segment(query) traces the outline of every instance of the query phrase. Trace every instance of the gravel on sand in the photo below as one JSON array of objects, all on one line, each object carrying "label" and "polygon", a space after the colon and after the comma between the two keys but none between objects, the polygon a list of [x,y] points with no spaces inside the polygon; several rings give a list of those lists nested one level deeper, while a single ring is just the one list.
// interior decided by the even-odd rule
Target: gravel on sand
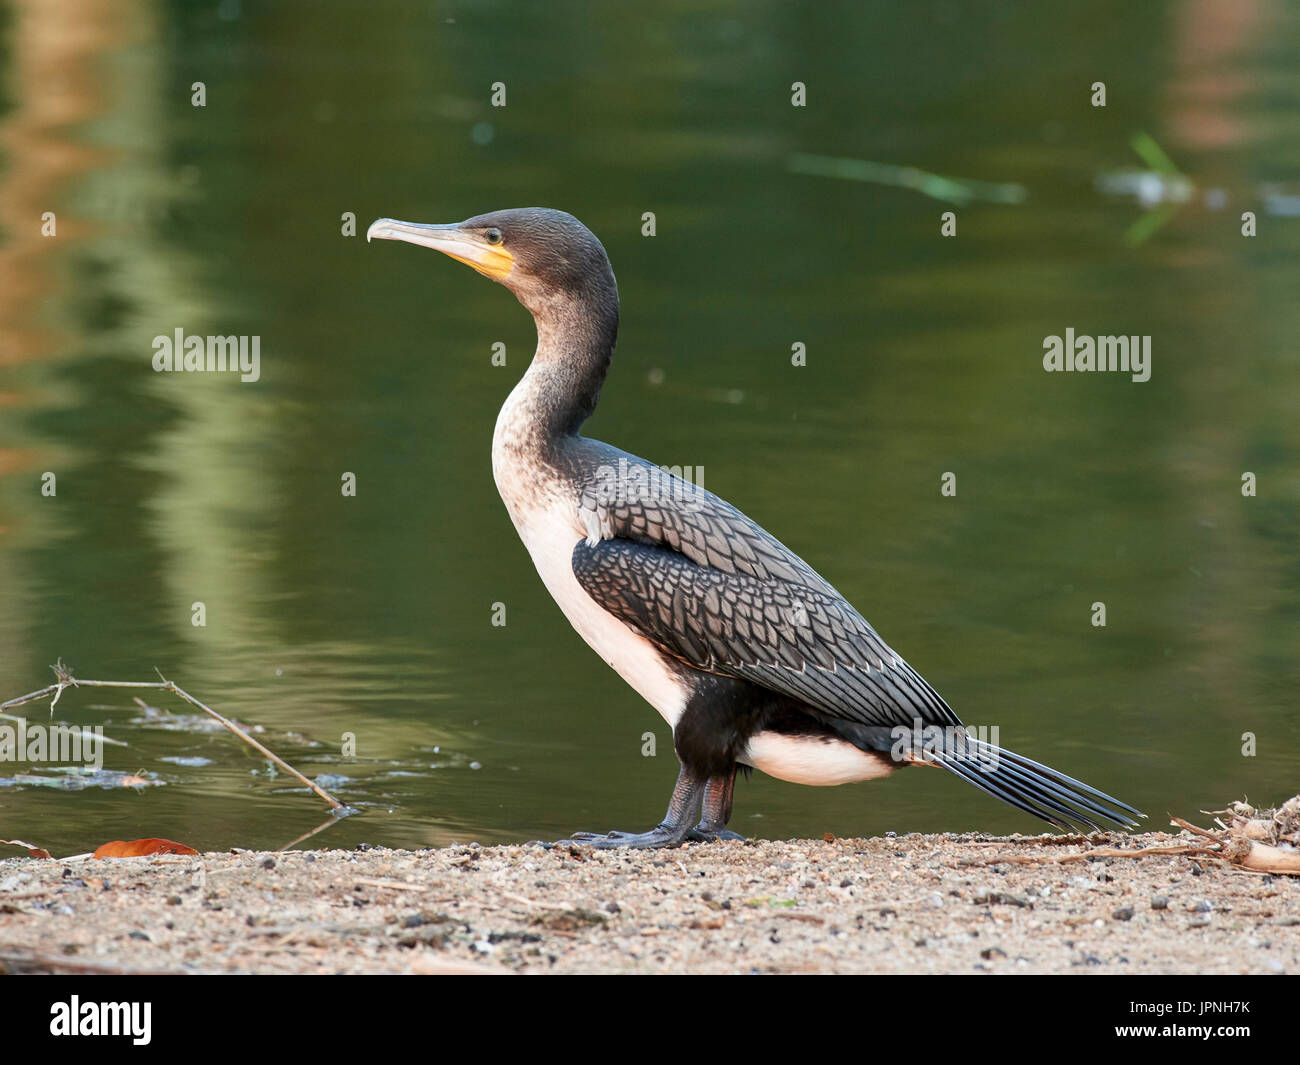
[{"label": "gravel on sand", "polygon": [[1300,971],[1300,878],[1253,874],[1210,860],[1178,855],[1026,863],[1007,859],[1055,858],[1097,847],[1139,848],[1193,842],[1193,837],[1154,833],[1139,836],[1045,837],[958,835],[695,844],[671,851],[598,851],[570,845],[461,846],[425,851],[246,852],[104,860],[0,860],[0,972],[114,972],[118,971],[348,973],[382,972],[651,973],[1283,973]]}]

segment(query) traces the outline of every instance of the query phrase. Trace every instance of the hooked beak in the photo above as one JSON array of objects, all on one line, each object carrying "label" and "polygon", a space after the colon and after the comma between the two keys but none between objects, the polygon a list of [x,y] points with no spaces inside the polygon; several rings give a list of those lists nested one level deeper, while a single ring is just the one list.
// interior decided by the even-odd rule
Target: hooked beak
[{"label": "hooked beak", "polygon": [[514,265],[514,257],[500,245],[490,245],[480,234],[461,229],[458,224],[436,225],[412,223],[385,218],[372,222],[367,232],[367,241],[375,239],[399,240],[436,250],[472,267],[482,275],[501,282],[510,275]]}]

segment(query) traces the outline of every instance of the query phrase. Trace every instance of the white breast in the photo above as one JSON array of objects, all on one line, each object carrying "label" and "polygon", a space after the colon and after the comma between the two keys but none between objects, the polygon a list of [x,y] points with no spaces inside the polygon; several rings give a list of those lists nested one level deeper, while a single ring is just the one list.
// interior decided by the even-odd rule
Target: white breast
[{"label": "white breast", "polygon": [[493,447],[493,469],[498,489],[515,526],[545,586],[577,633],[631,686],[661,714],[670,727],[674,727],[684,711],[688,693],[681,679],[668,666],[655,646],[598,605],[579,584],[573,573],[571,559],[574,548],[587,534],[579,523],[577,502],[572,489],[547,470],[532,464],[511,444],[512,413],[520,398],[518,386],[499,415]]}]

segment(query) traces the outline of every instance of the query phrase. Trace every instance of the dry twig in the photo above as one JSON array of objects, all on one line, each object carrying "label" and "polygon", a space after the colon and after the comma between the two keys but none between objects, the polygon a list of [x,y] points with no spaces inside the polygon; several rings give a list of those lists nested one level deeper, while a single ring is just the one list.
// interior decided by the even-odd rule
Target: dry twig
[{"label": "dry twig", "polygon": [[340,815],[348,809],[343,803],[294,768],[234,723],[199,700],[159,673],[160,681],[154,682],[105,681],[75,678],[61,659],[51,667],[56,676],[56,683],[39,690],[0,703],[1,712],[53,694],[50,706],[51,713],[66,687],[94,687],[150,689],[170,692],[209,715],[276,765],[308,787]]}]

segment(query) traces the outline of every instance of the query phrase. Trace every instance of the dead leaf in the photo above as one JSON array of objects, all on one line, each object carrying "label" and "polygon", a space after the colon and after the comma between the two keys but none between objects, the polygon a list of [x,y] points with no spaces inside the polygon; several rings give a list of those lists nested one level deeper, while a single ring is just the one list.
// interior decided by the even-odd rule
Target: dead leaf
[{"label": "dead leaf", "polygon": [[93,858],[115,858],[145,856],[159,854],[197,855],[198,851],[186,845],[160,838],[146,838],[130,841],[112,841],[97,848],[92,855]]},{"label": "dead leaf", "polygon": [[50,852],[44,849],[19,840],[0,840],[0,844],[3,844],[25,848],[27,849],[31,857],[41,859],[52,859]]}]

